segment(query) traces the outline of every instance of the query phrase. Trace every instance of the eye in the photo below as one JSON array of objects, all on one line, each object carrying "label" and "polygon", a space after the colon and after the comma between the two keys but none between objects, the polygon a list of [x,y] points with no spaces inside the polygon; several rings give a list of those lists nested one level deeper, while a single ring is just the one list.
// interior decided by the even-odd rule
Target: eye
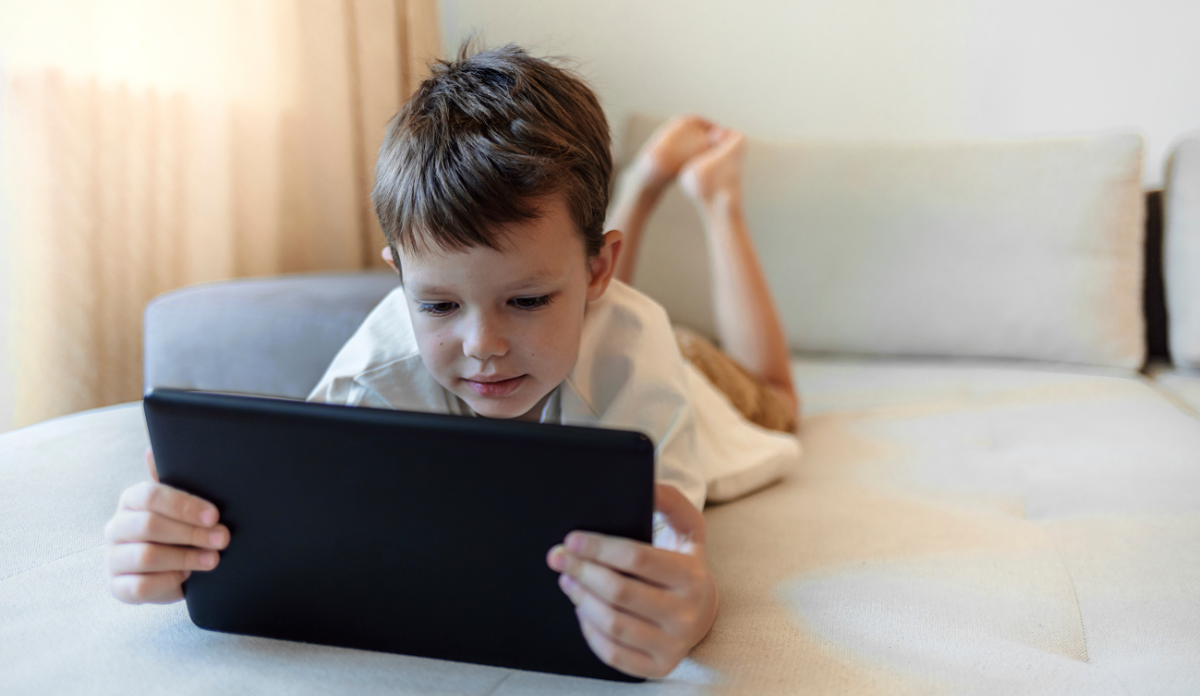
[{"label": "eye", "polygon": [[451,302],[439,302],[425,303],[419,303],[419,311],[435,316],[443,316],[450,313],[458,307],[457,303]]},{"label": "eye", "polygon": [[514,298],[509,302],[515,307],[524,310],[533,310],[548,305],[551,301],[551,297],[548,295],[533,297],[524,297]]}]

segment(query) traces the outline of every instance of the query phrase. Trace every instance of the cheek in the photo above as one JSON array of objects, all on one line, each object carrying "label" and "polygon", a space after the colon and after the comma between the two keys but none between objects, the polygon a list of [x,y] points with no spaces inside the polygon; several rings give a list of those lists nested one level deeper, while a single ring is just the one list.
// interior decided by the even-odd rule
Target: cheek
[{"label": "cheek", "polygon": [[530,344],[528,351],[531,356],[555,372],[562,373],[559,377],[564,377],[576,361],[579,345],[583,319],[583,312],[570,307],[570,311],[562,311],[542,322],[541,329],[538,333],[538,340]]},{"label": "cheek", "polygon": [[454,361],[457,344],[452,330],[448,327],[444,326],[434,329],[413,325],[419,351],[431,368],[450,366]]}]

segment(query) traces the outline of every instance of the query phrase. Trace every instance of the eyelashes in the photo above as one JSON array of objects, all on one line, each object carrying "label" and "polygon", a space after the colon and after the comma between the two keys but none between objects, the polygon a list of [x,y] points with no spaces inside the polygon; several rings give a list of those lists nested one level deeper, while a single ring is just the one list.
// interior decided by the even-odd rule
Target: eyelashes
[{"label": "eyelashes", "polygon": [[[542,295],[544,296],[512,298],[509,302],[511,306],[524,311],[531,311],[549,305],[553,299],[551,295]],[[442,302],[418,303],[418,308],[420,312],[434,316],[446,316],[459,307],[457,302]]]},{"label": "eyelashes", "polygon": [[432,303],[419,303],[419,311],[435,316],[445,316],[458,307],[457,303],[451,302],[436,302]]},{"label": "eyelashes", "polygon": [[552,297],[549,295],[542,295],[544,296],[515,298],[509,301],[513,306],[523,310],[533,310],[550,304]]}]

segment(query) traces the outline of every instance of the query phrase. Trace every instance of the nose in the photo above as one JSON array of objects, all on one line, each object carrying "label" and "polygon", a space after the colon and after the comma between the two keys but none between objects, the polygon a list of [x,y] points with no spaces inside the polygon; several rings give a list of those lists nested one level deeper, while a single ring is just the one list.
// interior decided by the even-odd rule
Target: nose
[{"label": "nose", "polygon": [[475,316],[468,324],[467,332],[462,341],[464,355],[468,357],[484,362],[494,357],[503,357],[509,350],[509,344],[500,322],[495,318],[481,314]]}]

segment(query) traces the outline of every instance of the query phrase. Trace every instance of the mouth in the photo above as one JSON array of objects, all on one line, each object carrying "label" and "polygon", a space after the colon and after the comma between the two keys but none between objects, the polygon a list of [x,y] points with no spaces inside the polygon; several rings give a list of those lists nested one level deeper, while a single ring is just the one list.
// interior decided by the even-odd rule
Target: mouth
[{"label": "mouth", "polygon": [[520,375],[515,377],[506,378],[502,376],[479,376],[472,378],[463,378],[463,382],[474,392],[481,397],[489,397],[494,398],[506,396],[514,392],[524,381],[527,375]]}]

